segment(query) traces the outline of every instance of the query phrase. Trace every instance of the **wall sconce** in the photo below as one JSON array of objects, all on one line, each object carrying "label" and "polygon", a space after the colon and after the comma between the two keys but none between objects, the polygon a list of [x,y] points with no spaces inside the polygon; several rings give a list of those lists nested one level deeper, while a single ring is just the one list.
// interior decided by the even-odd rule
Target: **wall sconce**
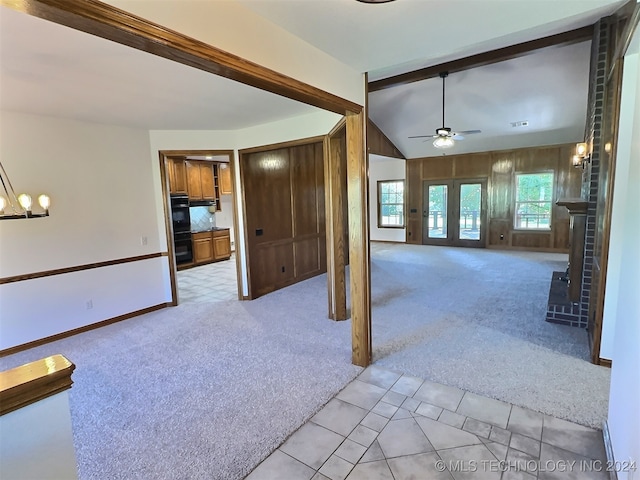
[{"label": "wall sconce", "polygon": [[[0,161],[0,179],[4,192],[7,197],[6,199],[0,195],[0,220],[9,219],[19,219],[40,218],[49,216],[50,199],[48,195],[43,194],[38,197],[38,202],[43,211],[42,213],[32,213],[32,197],[24,193],[16,195],[8,176]],[[5,210],[8,206],[10,213],[6,213]]]},{"label": "wall sconce", "polygon": [[590,153],[588,153],[588,147],[587,143],[577,143],[576,146],[575,153],[572,157],[572,165],[577,168],[580,167],[584,168],[586,163],[590,162]]}]

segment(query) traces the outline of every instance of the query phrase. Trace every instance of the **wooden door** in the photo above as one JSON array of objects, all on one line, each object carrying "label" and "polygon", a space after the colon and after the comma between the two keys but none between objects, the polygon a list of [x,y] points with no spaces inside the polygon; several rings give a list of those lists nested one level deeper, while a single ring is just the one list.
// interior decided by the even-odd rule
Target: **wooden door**
[{"label": "wooden door", "polygon": [[212,162],[201,162],[199,167],[200,169],[200,175],[202,198],[204,200],[216,200],[214,175],[213,166]]},{"label": "wooden door", "polygon": [[220,194],[231,194],[232,192],[231,170],[227,163],[220,163],[218,166],[218,171]]},{"label": "wooden door", "polygon": [[170,191],[171,194],[188,194],[185,163],[184,159],[177,158],[173,158],[169,159],[167,167],[169,179]]},{"label": "wooden door", "polygon": [[227,232],[227,234],[219,236],[214,235],[213,239],[214,259],[217,260],[229,258],[231,254],[230,241],[230,237]]},{"label": "wooden door", "polygon": [[185,161],[186,171],[188,190],[189,200],[202,200],[202,187],[200,173],[200,166],[199,162],[195,161]]},{"label": "wooden door", "polygon": [[203,263],[212,261],[214,258],[214,250],[211,232],[205,232],[201,233],[193,234],[193,247],[194,263]]}]

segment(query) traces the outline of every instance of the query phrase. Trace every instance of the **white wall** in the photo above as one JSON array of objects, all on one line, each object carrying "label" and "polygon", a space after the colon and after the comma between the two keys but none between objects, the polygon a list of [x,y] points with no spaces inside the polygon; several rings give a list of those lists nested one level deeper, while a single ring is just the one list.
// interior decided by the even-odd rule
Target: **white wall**
[{"label": "white wall", "polygon": [[364,105],[364,91],[363,74],[344,64],[320,50],[234,1],[213,1],[175,0],[171,1],[107,0],[110,4],[146,19],[170,28],[253,62],[360,104]]},{"label": "white wall", "polygon": [[625,58],[615,179],[609,257],[605,301],[603,341],[603,348],[612,360],[608,423],[615,459],[619,462],[635,461],[638,469],[633,477],[629,471],[618,471],[618,480],[640,479],[640,302],[637,297],[640,290],[640,250],[638,246],[640,231],[640,161],[640,33],[636,31],[633,46]]},{"label": "white wall", "polygon": [[377,209],[377,182],[385,180],[396,180],[405,179],[405,160],[385,157],[374,155],[369,155],[369,191],[370,213],[370,240],[401,242],[405,242],[406,228],[378,228]]},{"label": "white wall", "polygon": [[[17,191],[28,190],[34,197],[42,191],[51,196],[51,217],[28,220],[7,220],[0,222],[0,277],[7,277],[167,251],[164,241],[164,225],[157,221],[148,132],[138,130],[2,111],[0,115],[0,158]],[[167,256],[142,261],[0,285],[0,349],[6,348],[170,301]],[[147,240],[146,246],[140,241],[143,235]],[[94,307],[87,309],[89,299]]]},{"label": "white wall", "polygon": [[318,109],[315,113],[291,118],[279,121],[239,130],[236,131],[238,149],[248,148],[282,142],[284,142],[321,135],[326,135],[340,120],[342,116],[329,112]]},{"label": "white wall", "polygon": [[215,214],[216,227],[222,227],[229,228],[230,230],[231,250],[235,251],[235,231],[233,227],[233,203],[231,194],[225,194],[220,196],[220,206],[221,210]]},{"label": "white wall", "polygon": [[78,478],[76,458],[73,442],[72,428],[68,394],[67,390],[0,417],[0,451],[0,477],[5,480],[19,480],[28,479],[53,480]]}]

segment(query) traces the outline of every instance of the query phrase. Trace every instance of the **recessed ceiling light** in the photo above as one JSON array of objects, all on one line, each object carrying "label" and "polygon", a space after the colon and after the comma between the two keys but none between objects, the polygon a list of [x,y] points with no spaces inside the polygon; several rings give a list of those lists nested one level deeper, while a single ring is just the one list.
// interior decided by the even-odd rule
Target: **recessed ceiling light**
[{"label": "recessed ceiling light", "polygon": [[371,4],[375,4],[388,3],[396,0],[357,0],[358,2]]}]

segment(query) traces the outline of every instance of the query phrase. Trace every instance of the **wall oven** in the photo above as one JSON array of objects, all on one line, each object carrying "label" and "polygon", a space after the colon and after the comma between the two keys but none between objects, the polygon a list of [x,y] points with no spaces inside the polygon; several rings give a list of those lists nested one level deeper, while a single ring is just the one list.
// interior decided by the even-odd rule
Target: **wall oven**
[{"label": "wall oven", "polygon": [[179,233],[190,232],[190,223],[189,200],[187,195],[171,195],[170,202],[171,200],[171,214],[174,234]]},{"label": "wall oven", "polygon": [[176,264],[178,265],[193,262],[192,240],[190,231],[185,233],[174,233],[174,245]]},{"label": "wall oven", "polygon": [[174,248],[176,263],[178,265],[193,262],[193,257],[191,233],[191,226],[189,208],[189,200],[187,195],[171,195],[170,199],[171,205],[171,214],[174,236]]}]

